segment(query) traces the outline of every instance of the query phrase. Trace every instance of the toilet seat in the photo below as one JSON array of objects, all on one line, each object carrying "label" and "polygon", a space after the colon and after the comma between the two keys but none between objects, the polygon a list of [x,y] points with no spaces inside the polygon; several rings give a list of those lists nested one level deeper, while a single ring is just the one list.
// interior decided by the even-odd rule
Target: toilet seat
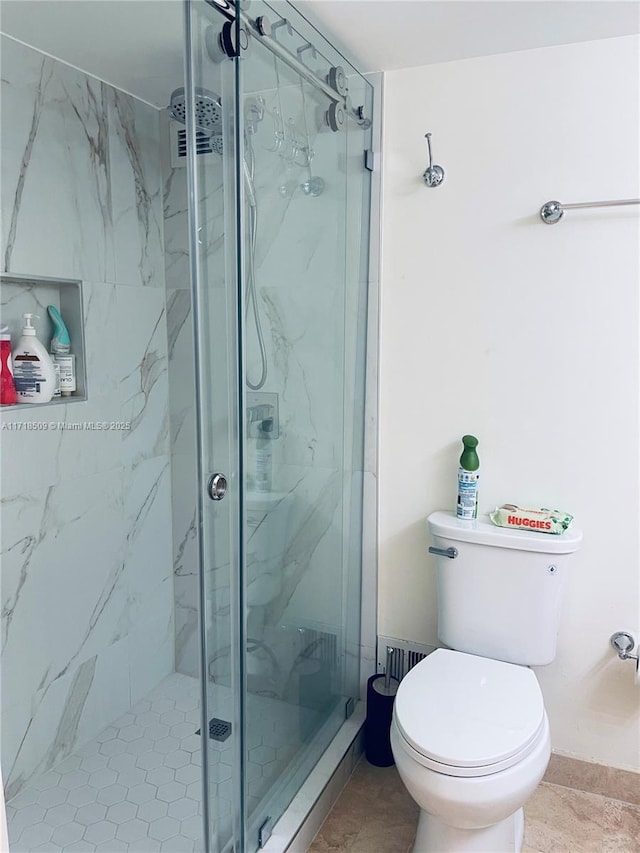
[{"label": "toilet seat", "polygon": [[437,772],[452,776],[478,777],[498,772],[519,762],[535,749],[545,735],[546,716],[541,691],[533,672],[529,668],[451,650],[438,649],[409,671],[400,684],[394,706],[394,720],[405,747],[415,760]]}]

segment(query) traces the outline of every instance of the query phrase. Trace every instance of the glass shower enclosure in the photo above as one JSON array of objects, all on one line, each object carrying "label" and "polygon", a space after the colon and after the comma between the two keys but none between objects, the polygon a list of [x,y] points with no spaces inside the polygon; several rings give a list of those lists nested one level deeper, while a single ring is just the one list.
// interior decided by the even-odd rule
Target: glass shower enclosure
[{"label": "glass shower enclosure", "polygon": [[351,711],[359,693],[360,613],[367,281],[370,178],[365,156],[371,144],[372,87],[289,4],[252,2],[249,9],[221,0],[195,0],[186,6],[186,68],[184,93],[178,91],[172,116],[185,124],[190,204],[190,241],[196,414],[193,429],[199,548],[203,727],[209,730],[208,749],[203,757],[208,849],[253,851],[265,843],[272,828]]},{"label": "glass shower enclosure", "polygon": [[25,312],[37,315],[38,336],[48,347],[52,334],[46,306],[58,307],[69,325],[73,351],[87,370],[81,394],[36,406],[2,406],[0,467],[1,765],[11,850],[252,853],[261,847],[353,710],[361,691],[362,640],[363,501],[368,308],[373,86],[288,2],[211,0],[45,3],[2,0],[0,133],[2,137],[0,319],[16,344]]}]

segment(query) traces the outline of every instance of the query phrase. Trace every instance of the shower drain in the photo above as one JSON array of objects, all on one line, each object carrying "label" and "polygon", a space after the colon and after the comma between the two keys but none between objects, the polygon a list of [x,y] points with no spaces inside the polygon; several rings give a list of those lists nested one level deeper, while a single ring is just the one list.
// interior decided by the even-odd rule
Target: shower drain
[{"label": "shower drain", "polygon": [[[209,721],[209,737],[212,739],[223,742],[229,737],[232,731],[232,723],[215,717]],[[196,734],[200,735],[202,729],[197,729]]]}]

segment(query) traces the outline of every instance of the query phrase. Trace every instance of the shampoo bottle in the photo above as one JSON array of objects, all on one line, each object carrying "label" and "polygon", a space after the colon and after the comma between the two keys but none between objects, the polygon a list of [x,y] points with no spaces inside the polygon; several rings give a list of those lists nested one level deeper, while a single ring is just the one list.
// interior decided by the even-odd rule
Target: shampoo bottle
[{"label": "shampoo bottle", "polygon": [[464,435],[462,439],[464,449],[460,458],[458,476],[457,517],[461,519],[470,520],[477,518],[479,467],[479,459],[476,449],[479,440],[471,435]]},{"label": "shampoo bottle", "polygon": [[270,434],[273,429],[273,418],[269,418],[262,420],[259,427],[260,436],[257,440],[256,453],[256,466],[255,487],[257,492],[270,492],[272,484],[272,439]]},{"label": "shampoo bottle", "polygon": [[13,376],[10,333],[8,327],[4,326],[0,331],[0,405],[10,405],[17,403],[17,396]]},{"label": "shampoo bottle", "polygon": [[45,347],[36,336],[36,329],[32,326],[33,314],[27,313],[24,316],[24,325],[22,335],[13,353],[13,360],[14,382],[19,403],[45,403],[50,401],[55,391],[56,383],[54,366],[51,358]]},{"label": "shampoo bottle", "polygon": [[54,333],[51,343],[51,356],[55,368],[59,373],[58,385],[61,396],[69,396],[76,391],[76,378],[75,355],[70,353],[71,344],[70,337],[66,326],[58,310],[53,305],[49,305],[47,310],[54,325]]}]

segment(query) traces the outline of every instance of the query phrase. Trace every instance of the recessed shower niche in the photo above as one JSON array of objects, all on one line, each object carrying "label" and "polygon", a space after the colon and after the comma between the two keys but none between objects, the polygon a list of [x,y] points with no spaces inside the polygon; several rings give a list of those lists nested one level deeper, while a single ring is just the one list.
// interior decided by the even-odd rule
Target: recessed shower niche
[{"label": "recessed shower niche", "polygon": [[54,328],[47,311],[48,305],[53,305],[60,313],[68,330],[71,341],[71,352],[76,358],[76,390],[69,396],[59,396],[46,403],[26,403],[2,406],[3,411],[12,411],[18,409],[33,409],[51,405],[87,401],[86,365],[85,354],[82,290],[81,280],[52,278],[17,274],[0,274],[0,326],[8,326],[11,336],[11,346],[13,352],[22,333],[24,313],[33,313],[37,337],[49,351]]}]

